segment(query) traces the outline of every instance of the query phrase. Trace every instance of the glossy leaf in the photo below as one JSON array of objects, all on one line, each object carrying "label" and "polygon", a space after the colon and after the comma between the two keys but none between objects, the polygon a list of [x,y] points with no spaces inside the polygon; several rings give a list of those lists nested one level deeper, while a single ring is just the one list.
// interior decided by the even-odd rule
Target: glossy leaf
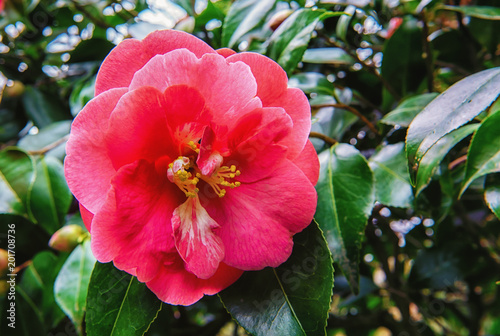
[{"label": "glossy leaf", "polygon": [[67,137],[70,131],[71,121],[67,120],[56,122],[39,130],[38,134],[28,134],[19,141],[17,146],[27,151],[38,151],[42,150],[45,151],[45,155],[54,157],[62,161],[65,155],[65,146],[67,141]]},{"label": "glossy leaf", "polygon": [[230,8],[223,25],[222,36],[222,45],[231,48],[237,45],[242,37],[263,22],[268,13],[272,10],[276,3],[276,0],[236,0]]},{"label": "glossy leaf", "polygon": [[32,215],[37,221],[48,233],[52,234],[62,226],[64,222],[64,218],[68,210],[73,198],[64,176],[64,169],[62,163],[58,160],[52,157],[41,157],[37,165],[37,174],[30,194],[30,198],[29,202]]},{"label": "glossy leaf", "polygon": [[389,113],[384,116],[380,121],[380,123],[396,126],[408,127],[411,122],[417,114],[423,110],[427,104],[428,104],[439,95],[436,93],[426,93],[406,99],[401,103],[393,110]]},{"label": "glossy leaf", "polygon": [[405,17],[401,25],[384,45],[384,55],[381,68],[381,73],[385,80],[401,95],[405,95],[416,90],[424,78],[426,73],[425,63],[422,57],[422,31],[416,19]]},{"label": "glossy leaf", "polygon": [[485,192],[484,197],[486,202],[491,210],[496,216],[496,217],[500,219],[500,177],[497,173],[492,180],[487,182],[485,188]]},{"label": "glossy leaf", "polygon": [[382,147],[370,158],[369,163],[375,178],[376,196],[376,200],[381,203],[388,206],[406,208],[411,206],[413,199],[413,193],[409,178],[404,149],[404,143],[400,142],[392,145],[387,145]]},{"label": "glossy leaf", "polygon": [[344,14],[340,16],[338,22],[336,26],[336,35],[337,37],[345,42],[347,42],[347,35],[348,31],[350,28],[350,24],[356,11],[356,6],[352,5],[348,5],[344,10]]},{"label": "glossy leaf", "polygon": [[333,272],[331,256],[324,238],[317,224],[313,222],[302,232],[294,236],[294,247],[291,257],[283,264],[277,268],[266,268],[260,271],[245,272],[237,282],[219,294],[226,308],[242,327],[255,336],[274,336],[285,335],[324,336],[332,292],[333,278]]},{"label": "glossy leaf", "polygon": [[344,144],[338,144],[319,154],[320,164],[320,177],[316,187],[318,194],[318,203],[315,217],[324,233],[334,261],[340,266],[352,289],[356,293],[358,292],[359,274],[359,263],[361,244],[368,217],[371,213],[375,198],[375,190],[373,174],[365,159],[354,146]]},{"label": "glossy leaf", "polygon": [[36,88],[27,85],[22,101],[27,114],[37,127],[41,128],[47,126],[53,122],[68,119],[70,116],[64,109],[57,100]]},{"label": "glossy leaf", "polygon": [[82,81],[78,82],[73,89],[69,98],[69,102],[72,116],[76,116],[79,113],[88,101],[94,97],[95,75],[89,79]]},{"label": "glossy leaf", "polygon": [[460,196],[477,177],[496,172],[500,172],[500,113],[497,112],[488,116],[481,124],[473,137],[468,151],[464,184],[460,192]]},{"label": "glossy leaf", "polygon": [[442,138],[425,154],[420,163],[416,179],[415,190],[415,194],[419,195],[422,190],[429,184],[439,165],[449,151],[462,140],[474,132],[478,128],[479,124],[473,124],[471,125],[467,125],[449,133]]},{"label": "glossy leaf", "polygon": [[346,53],[343,49],[339,48],[316,48],[314,49],[307,49],[303,56],[302,61],[306,63],[322,64],[343,65],[352,65],[354,62],[353,58]]},{"label": "glossy leaf", "polygon": [[54,285],[54,291],[56,302],[64,312],[73,322],[78,331],[81,333],[83,320],[86,309],[87,290],[89,283],[91,273],[96,260],[91,251],[90,246],[90,240],[87,240],[76,247],[66,261],[58,275]]},{"label": "glossy leaf", "polygon": [[292,76],[289,79],[288,86],[299,88],[307,94],[313,93],[329,95],[332,95],[334,88],[333,84],[327,79],[325,75],[319,73],[311,72],[306,72],[302,73],[299,73]]},{"label": "glossy leaf", "polygon": [[296,68],[298,63],[301,61],[309,43],[312,34],[317,24],[322,20],[328,17],[339,15],[339,13],[329,12],[323,10],[305,9],[300,9],[287,18],[276,30],[269,39],[269,45],[267,51],[267,55],[279,63],[285,70],[289,74]]},{"label": "glossy leaf", "polygon": [[492,20],[500,20],[500,8],[496,7],[486,6],[441,6],[437,9],[442,9],[461,13],[464,15],[481,19]]},{"label": "glossy leaf", "polygon": [[35,175],[35,170],[33,158],[25,152],[14,147],[10,147],[0,151],[0,212],[5,212],[19,214],[23,215],[27,214],[28,197],[29,191],[33,183]]},{"label": "glossy leaf", "polygon": [[496,100],[500,93],[500,68],[492,68],[494,69],[485,70],[465,78],[452,86],[436,98],[420,113],[415,118],[410,125],[408,131],[406,141],[406,148],[411,180],[414,184],[420,162],[427,151],[442,137],[452,131],[467,123],[486,109]]},{"label": "glossy leaf", "polygon": [[172,2],[179,6],[186,11],[188,15],[192,16],[196,15],[195,14],[192,2],[191,0],[172,0]]},{"label": "glossy leaf", "polygon": [[103,264],[98,262],[95,265],[90,281],[87,299],[87,309],[86,322],[87,334],[90,336],[98,336],[102,335],[111,336],[142,336],[156,317],[162,305],[161,301],[147,288],[145,284],[138,281],[137,278],[115,268],[112,263]]}]

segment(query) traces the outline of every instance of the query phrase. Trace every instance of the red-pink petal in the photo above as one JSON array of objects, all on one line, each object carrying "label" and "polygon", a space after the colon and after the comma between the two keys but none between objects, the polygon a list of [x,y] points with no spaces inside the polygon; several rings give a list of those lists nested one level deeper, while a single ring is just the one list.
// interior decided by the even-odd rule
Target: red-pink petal
[{"label": "red-pink petal", "polygon": [[80,203],[79,205],[80,213],[83,222],[88,231],[90,232],[91,228],[91,223],[95,214],[92,213],[87,209]]},{"label": "red-pink petal", "polygon": [[167,155],[174,160],[178,154],[173,145],[173,141],[167,126],[166,113],[166,105],[163,93],[151,87],[141,87],[124,95],[114,110],[110,117],[109,124],[109,129],[106,136],[106,141],[108,148],[108,154],[112,161],[115,169],[140,159],[144,159],[152,161],[162,156]]},{"label": "red-pink petal", "polygon": [[138,161],[121,168],[113,179],[111,189],[107,196],[106,203],[93,219],[91,230],[91,241],[93,253],[100,262],[108,262],[112,260],[119,269],[135,269],[139,280],[144,282],[153,279],[162,266],[171,262],[178,256],[172,235],[171,219],[174,210],[185,198],[184,194],[164,176],[158,175],[153,164],[145,161]]},{"label": "red-pink petal", "polygon": [[223,198],[217,199],[202,199],[202,203],[212,218],[221,225],[218,234],[224,243],[225,251],[224,262],[231,266],[246,270],[257,270],[268,266],[275,267],[287,260],[291,253],[293,244],[292,236],[309,225],[312,220],[315,211],[317,199],[316,191],[309,180],[299,168],[286,159],[282,164],[278,166],[274,173],[266,178],[254,183],[242,183],[240,187],[229,190]]},{"label": "red-pink petal", "polygon": [[128,87],[135,73],[140,69],[153,57],[159,54],[161,55],[180,48],[185,48],[189,50],[199,57],[206,53],[216,53],[211,47],[201,40],[190,34],[184,32],[172,30],[164,30],[162,31],[156,31],[148,35],[142,42],[134,39],[128,39],[123,41],[111,51],[102,64],[96,80],[95,91],[97,95],[112,88],[123,87]]},{"label": "red-pink petal", "polygon": [[126,89],[113,89],[91,100],[78,115],[73,122],[70,137],[66,147],[67,154],[64,162],[65,174],[69,187],[80,203],[92,213],[96,213],[104,202],[111,178],[116,172],[109,158],[105,144],[104,135],[108,128],[108,119],[120,98],[126,93]]},{"label": "red-pink petal", "polygon": [[287,88],[288,79],[286,73],[276,62],[265,56],[255,53],[238,53],[227,58],[227,62],[236,62],[240,61],[250,66],[258,86],[257,96],[262,100],[263,106],[268,107],[272,106],[279,107],[283,107],[293,120],[293,130],[281,144],[287,146],[289,149],[287,157],[293,160],[303,149],[307,140],[311,125],[311,119],[310,106],[306,96],[300,89],[292,88]]},{"label": "red-pink petal", "polygon": [[293,162],[309,179],[313,185],[316,185],[319,177],[319,161],[318,156],[314,147],[312,143],[308,140],[303,150],[293,161]]},{"label": "red-pink petal", "polygon": [[237,280],[242,275],[243,271],[233,268],[221,263],[216,273],[210,279],[202,279],[198,278],[193,274],[185,270],[181,267],[176,268],[170,267],[166,267],[160,268],[159,272],[156,277],[147,283],[152,292],[156,294],[159,299],[167,303],[174,305],[190,305],[201,299],[205,294],[212,295],[217,293],[226,288]]},{"label": "red-pink petal", "polygon": [[216,52],[220,55],[226,58],[232,55],[236,54],[237,53],[233,50],[229,48],[221,48],[216,50]]},{"label": "red-pink petal", "polygon": [[213,231],[220,226],[212,219],[201,205],[197,196],[193,198],[189,198],[182,204],[174,210],[172,221],[173,235],[178,252],[186,264],[186,269],[194,274],[201,279],[208,279],[214,275],[218,268],[220,263],[224,257],[224,247],[221,240]]},{"label": "red-pink petal", "polygon": [[205,54],[199,60],[196,55],[186,49],[179,49],[163,55],[154,56],[141,70],[137,71],[130,85],[131,90],[144,86],[152,86],[161,91],[170,86],[177,85],[186,85],[196,88],[204,98],[207,106],[213,113],[214,123],[220,124],[234,115],[238,115],[241,111],[255,95],[257,91],[257,85],[249,67],[242,62],[232,63],[227,63],[224,57],[217,54]]}]

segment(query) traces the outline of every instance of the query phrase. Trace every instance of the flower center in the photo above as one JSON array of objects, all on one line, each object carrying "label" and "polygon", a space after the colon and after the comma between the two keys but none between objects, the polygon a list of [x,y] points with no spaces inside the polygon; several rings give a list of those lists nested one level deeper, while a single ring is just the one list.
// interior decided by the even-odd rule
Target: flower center
[{"label": "flower center", "polygon": [[238,170],[237,170],[235,165],[218,167],[211,175],[203,175],[195,163],[195,159],[183,156],[179,156],[176,160],[169,164],[167,172],[168,179],[173,183],[174,183],[184,192],[187,197],[197,197],[199,190],[197,184],[202,180],[212,187],[213,191],[220,197],[224,197],[227,191],[224,187],[230,188],[232,189],[241,185],[241,183],[233,180],[233,179],[242,173]]}]

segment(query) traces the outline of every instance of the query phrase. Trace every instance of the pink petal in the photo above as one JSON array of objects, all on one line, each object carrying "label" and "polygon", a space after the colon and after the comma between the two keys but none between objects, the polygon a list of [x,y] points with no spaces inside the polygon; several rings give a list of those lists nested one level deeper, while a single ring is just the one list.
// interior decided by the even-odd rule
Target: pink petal
[{"label": "pink petal", "polygon": [[226,58],[232,55],[236,54],[237,53],[233,50],[228,48],[221,48],[216,50],[216,52],[220,55]]},{"label": "pink petal", "polygon": [[111,178],[116,172],[109,158],[105,144],[104,135],[108,128],[108,119],[120,98],[126,93],[127,89],[113,89],[91,100],[76,117],[72,125],[71,134],[66,147],[67,154],[64,162],[65,174],[70,189],[82,205],[92,213],[96,213],[100,208],[105,200]]},{"label": "pink petal", "polygon": [[293,120],[293,130],[281,144],[287,146],[289,149],[287,157],[291,159],[295,158],[302,150],[306,143],[311,126],[311,119],[310,106],[306,96],[300,89],[292,88],[287,88],[288,79],[286,73],[276,62],[265,56],[255,53],[238,53],[227,58],[227,62],[236,62],[241,61],[250,66],[258,86],[257,96],[262,100],[263,106],[268,107],[272,106],[279,107],[283,107]]},{"label": "pink petal", "polygon": [[216,140],[214,131],[213,131],[212,127],[208,126],[205,129],[201,142],[199,155],[196,162],[198,167],[200,168],[202,174],[208,176],[212,175],[216,169],[220,167],[223,160],[222,156],[217,152],[215,150],[214,145]]},{"label": "pink petal", "polygon": [[293,162],[309,179],[313,185],[316,185],[319,177],[319,161],[318,156],[314,147],[311,141],[307,141],[306,145],[303,150],[293,161]]},{"label": "pink petal", "polygon": [[212,219],[201,205],[197,196],[193,198],[189,198],[182,204],[174,210],[172,221],[172,225],[175,244],[180,255],[186,264],[186,269],[202,279],[207,279],[213,276],[217,270],[221,261],[224,257],[224,247],[221,240],[213,231],[220,226]]},{"label": "pink petal", "polygon": [[112,88],[123,87],[128,87],[135,73],[140,69],[153,57],[158,54],[162,55],[176,49],[185,48],[189,50],[199,57],[206,53],[216,53],[211,47],[201,40],[188,33],[172,30],[165,30],[161,31],[156,31],[148,35],[142,42],[137,40],[131,39],[125,40],[112,50],[102,64],[96,80],[95,91],[97,95]]},{"label": "pink petal", "polygon": [[171,267],[161,267],[156,277],[146,284],[157,296],[160,300],[173,305],[190,305],[202,298],[204,294],[211,295],[215,294],[226,288],[237,280],[242,275],[243,271],[233,268],[221,263],[216,273],[210,279],[202,279],[198,278],[193,274],[180,267],[175,268]]},{"label": "pink petal", "polygon": [[100,262],[114,261],[116,267],[127,270],[135,268],[139,280],[144,282],[153,279],[161,266],[172,262],[178,256],[172,235],[171,219],[174,210],[185,198],[184,194],[173,184],[169,182],[165,175],[157,175],[154,164],[143,161],[138,161],[122,167],[112,181],[112,187],[107,196],[106,203],[93,219],[91,230],[91,241],[93,253]]},{"label": "pink petal", "polygon": [[254,183],[242,183],[240,187],[229,190],[225,196],[219,199],[202,199],[202,203],[212,218],[221,225],[218,234],[224,243],[225,251],[225,257],[223,261],[229,265],[244,270],[258,270],[267,266],[276,267],[285,261],[290,256],[293,244],[292,235],[302,230],[309,225],[315,212],[317,197],[316,191],[306,175],[292,162],[285,160],[276,168],[271,176]]},{"label": "pink petal", "polygon": [[143,68],[136,72],[129,88],[132,90],[142,86],[152,86],[161,91],[170,86],[177,85],[186,85],[196,88],[204,98],[207,106],[212,111],[214,118],[214,123],[220,124],[233,115],[238,115],[241,111],[255,95],[257,91],[257,85],[249,67],[242,62],[232,63],[227,63],[224,57],[216,54],[205,54],[200,60],[193,53],[185,49],[179,49],[163,55],[158,55],[152,58]]},{"label": "pink petal", "polygon": [[79,205],[80,213],[83,222],[88,231],[90,232],[91,228],[91,223],[95,214],[92,213],[88,210],[80,203]]},{"label": "pink petal", "polygon": [[174,160],[179,154],[173,144],[173,140],[167,126],[166,113],[167,107],[163,93],[151,87],[141,87],[124,95],[111,115],[109,122],[109,129],[106,136],[106,140],[109,155],[116,169],[122,166],[133,162],[139,159],[144,159],[152,161],[162,156],[167,155]]}]

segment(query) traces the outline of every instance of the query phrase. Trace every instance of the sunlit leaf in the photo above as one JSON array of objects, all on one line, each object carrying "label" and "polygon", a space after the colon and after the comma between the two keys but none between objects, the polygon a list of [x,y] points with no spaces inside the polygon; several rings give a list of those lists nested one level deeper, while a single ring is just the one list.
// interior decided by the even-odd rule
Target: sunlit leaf
[{"label": "sunlit leaf", "polygon": [[471,75],[455,84],[428,104],[424,110],[416,116],[409,127],[406,140],[406,148],[408,161],[412,183],[415,183],[416,176],[421,160],[430,148],[435,145],[437,141],[445,135],[467,123],[486,109],[496,100],[500,93],[500,68],[494,68]]},{"label": "sunlit leaf", "polygon": [[488,20],[500,20],[500,8],[496,7],[486,6],[441,6],[437,8],[450,11],[459,12],[467,16]]},{"label": "sunlit leaf", "polygon": [[406,99],[401,103],[393,110],[382,118],[380,122],[384,124],[404,127],[408,127],[411,122],[417,114],[423,110],[423,108],[439,95],[436,93],[426,93]]},{"label": "sunlit leaf", "polygon": [[494,174],[492,180],[487,182],[485,188],[485,193],[484,195],[486,202],[493,213],[500,219],[500,177],[498,174]]},{"label": "sunlit leaf", "polygon": [[346,53],[343,49],[339,48],[316,48],[314,49],[307,49],[303,56],[302,61],[306,63],[324,64],[343,65],[350,65],[354,63],[353,58]]},{"label": "sunlit leaf", "polygon": [[237,282],[219,294],[224,304],[233,317],[251,334],[257,336],[277,336],[284,335],[321,336],[325,335],[325,330],[332,291],[333,279],[333,272],[331,256],[324,238],[317,224],[313,222],[310,226],[294,237],[294,248],[291,257],[283,264],[275,269],[266,267],[263,271],[245,272]]}]

